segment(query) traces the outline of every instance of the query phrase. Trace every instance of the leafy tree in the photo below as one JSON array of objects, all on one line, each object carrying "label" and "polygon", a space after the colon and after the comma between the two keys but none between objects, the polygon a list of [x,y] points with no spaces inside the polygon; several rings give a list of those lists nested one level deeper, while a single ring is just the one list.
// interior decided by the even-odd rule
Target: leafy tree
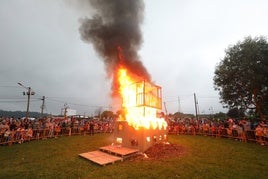
[{"label": "leafy tree", "polygon": [[218,112],[220,113],[215,113],[214,116],[215,119],[219,119],[223,120],[226,119],[226,114],[222,112]]},{"label": "leafy tree", "polygon": [[215,89],[218,90],[221,98],[221,102],[231,109],[236,107],[240,110],[253,110],[263,119],[265,118],[268,112],[267,108],[268,106],[267,102],[268,100],[268,45],[267,41],[265,37],[260,36],[253,39],[251,37],[247,37],[241,42],[229,47],[226,51],[225,57],[215,69],[214,84]]},{"label": "leafy tree", "polygon": [[105,118],[108,119],[106,118],[110,118],[114,117],[114,113],[111,111],[103,111],[101,115],[101,119]]},{"label": "leafy tree", "polygon": [[227,111],[227,116],[231,117],[232,118],[241,118],[245,116],[243,110],[239,110],[238,108],[231,108],[233,109],[229,109],[228,113]]}]

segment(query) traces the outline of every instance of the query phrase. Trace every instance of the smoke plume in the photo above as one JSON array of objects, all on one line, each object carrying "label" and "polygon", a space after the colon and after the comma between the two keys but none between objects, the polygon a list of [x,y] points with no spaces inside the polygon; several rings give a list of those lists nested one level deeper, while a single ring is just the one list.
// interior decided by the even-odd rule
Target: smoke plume
[{"label": "smoke plume", "polygon": [[[112,78],[114,73],[120,62],[118,55],[118,48],[122,49],[122,54],[124,58],[124,65],[130,72],[147,80],[150,81],[150,76],[146,69],[140,60],[137,52],[140,48],[143,41],[142,38],[140,26],[143,20],[144,4],[142,0],[90,0],[92,7],[96,10],[96,14],[91,18],[87,18],[81,19],[81,25],[79,29],[81,36],[82,40],[89,43],[92,43],[94,48],[99,54],[102,58],[105,64],[108,76]],[[113,90],[116,90],[116,82],[114,78],[113,81]]]}]

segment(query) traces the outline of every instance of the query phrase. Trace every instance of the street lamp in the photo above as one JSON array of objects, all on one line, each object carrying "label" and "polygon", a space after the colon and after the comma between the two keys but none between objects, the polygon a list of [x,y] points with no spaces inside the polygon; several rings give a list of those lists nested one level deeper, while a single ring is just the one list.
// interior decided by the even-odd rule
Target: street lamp
[{"label": "street lamp", "polygon": [[20,83],[17,84],[19,85],[27,90],[26,92],[23,92],[23,95],[27,95],[28,96],[27,105],[26,116],[24,116],[28,119],[30,101],[30,96],[35,94],[35,92],[33,91],[31,91],[31,87],[27,87]]}]

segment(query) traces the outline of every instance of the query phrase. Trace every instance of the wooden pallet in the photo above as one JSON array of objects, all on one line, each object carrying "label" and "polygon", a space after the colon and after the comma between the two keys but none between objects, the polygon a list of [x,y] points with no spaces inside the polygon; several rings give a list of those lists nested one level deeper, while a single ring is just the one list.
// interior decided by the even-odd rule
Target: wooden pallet
[{"label": "wooden pallet", "polygon": [[100,147],[99,150],[95,151],[88,152],[80,154],[78,155],[84,158],[100,165],[104,166],[108,164],[112,164],[118,161],[122,161],[127,158],[138,154],[139,151],[137,149],[133,149],[124,147],[112,146],[107,146],[103,147]]},{"label": "wooden pallet", "polygon": [[93,152],[88,152],[80,154],[78,155],[80,156],[91,161],[100,165],[104,166],[108,164],[112,164],[118,161],[123,161],[123,158],[121,157],[116,156],[100,151],[91,151]]},{"label": "wooden pallet", "polygon": [[122,157],[123,159],[124,157],[124,159],[137,154],[140,151],[136,149],[126,148],[128,147],[114,146],[110,145],[108,146],[100,147],[100,150],[108,153],[111,154]]}]

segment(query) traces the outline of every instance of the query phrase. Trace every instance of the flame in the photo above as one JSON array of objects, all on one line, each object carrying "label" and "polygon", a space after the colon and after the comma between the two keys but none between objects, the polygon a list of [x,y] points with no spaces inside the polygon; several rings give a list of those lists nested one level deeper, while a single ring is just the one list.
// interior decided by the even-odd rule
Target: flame
[{"label": "flame", "polygon": [[167,124],[164,118],[158,118],[157,115],[158,108],[161,108],[161,98],[158,93],[157,88],[139,77],[129,73],[127,69],[123,65],[119,65],[118,72],[117,70],[117,75],[119,86],[119,92],[122,99],[122,105],[124,116],[120,116],[120,120],[126,120],[130,126],[134,127],[136,130],[144,128],[147,129],[162,129],[166,130]]}]

